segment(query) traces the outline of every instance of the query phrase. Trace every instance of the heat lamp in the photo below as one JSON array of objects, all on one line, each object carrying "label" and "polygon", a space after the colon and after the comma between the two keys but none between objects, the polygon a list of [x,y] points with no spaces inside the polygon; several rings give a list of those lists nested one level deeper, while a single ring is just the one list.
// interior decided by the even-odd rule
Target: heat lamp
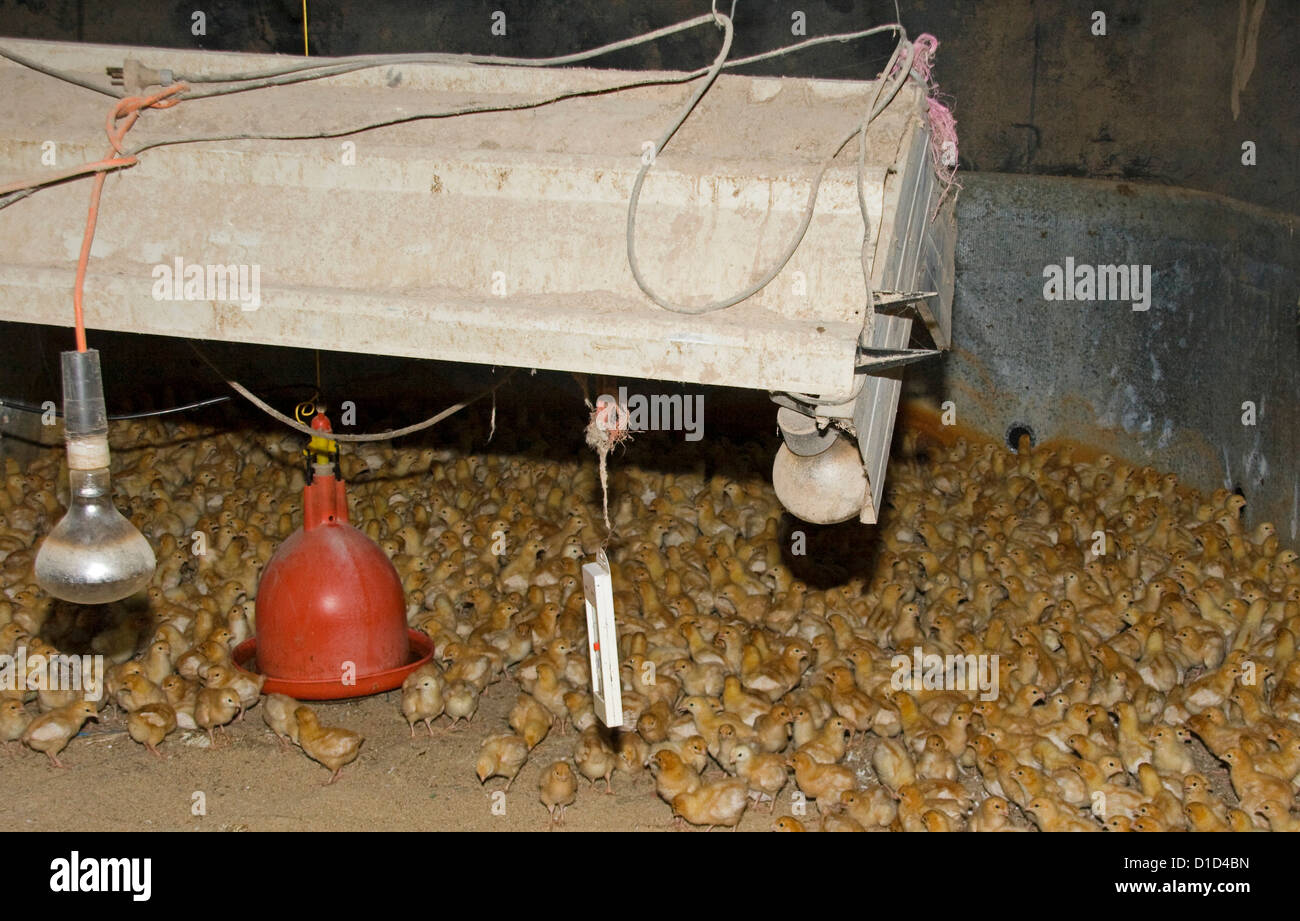
[{"label": "heat lamp", "polygon": [[35,560],[35,574],[38,585],[53,597],[79,604],[103,604],[120,600],[145,588],[156,569],[156,557],[145,537],[114,507],[109,466],[108,425],[98,350],[62,352],[63,413],[69,473],[70,503],[66,513],[42,543]]}]

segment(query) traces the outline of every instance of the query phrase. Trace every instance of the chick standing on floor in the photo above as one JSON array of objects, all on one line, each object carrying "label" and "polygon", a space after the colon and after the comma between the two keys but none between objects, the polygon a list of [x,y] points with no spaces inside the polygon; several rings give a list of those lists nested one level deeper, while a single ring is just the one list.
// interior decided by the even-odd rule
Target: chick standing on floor
[{"label": "chick standing on floor", "polygon": [[577,776],[567,761],[557,761],[543,771],[539,785],[541,802],[547,807],[550,818],[548,828],[553,829],[555,825],[563,825],[565,820],[565,809],[575,801],[577,788]]},{"label": "chick standing on floor", "polygon": [[356,759],[364,739],[360,734],[346,729],[322,727],[314,710],[306,706],[299,706],[294,713],[298,727],[299,744],[306,755],[331,770],[331,775],[324,785],[331,785],[338,779],[342,768]]}]

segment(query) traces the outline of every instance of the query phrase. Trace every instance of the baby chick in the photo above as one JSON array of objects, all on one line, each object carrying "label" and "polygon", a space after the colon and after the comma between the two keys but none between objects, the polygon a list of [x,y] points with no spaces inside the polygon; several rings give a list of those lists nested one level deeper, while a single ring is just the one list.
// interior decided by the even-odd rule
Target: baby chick
[{"label": "baby chick", "polygon": [[612,794],[612,774],[617,766],[617,754],[609,743],[605,740],[601,727],[591,727],[581,733],[576,743],[573,758],[578,770],[594,785],[596,780],[603,777],[606,783],[605,794]]},{"label": "baby chick", "polygon": [[445,712],[452,721],[450,728],[454,730],[460,728],[459,723],[461,719],[465,719],[467,725],[471,722],[479,704],[479,692],[476,686],[466,681],[451,681],[443,691],[443,697]]},{"label": "baby chick", "polygon": [[13,743],[20,739],[31,718],[25,709],[21,700],[15,699],[7,699],[0,702],[0,741],[4,742],[7,748]]},{"label": "baby chick", "polygon": [[671,805],[676,796],[684,792],[696,791],[702,785],[699,773],[684,761],[680,755],[671,749],[664,748],[654,753],[650,759],[650,768],[655,779],[656,791],[661,798]]},{"label": "baby chick", "polygon": [[851,790],[843,792],[840,796],[840,806],[860,824],[867,828],[887,828],[896,820],[898,813],[898,800],[888,788],[877,784],[866,790]]},{"label": "baby chick", "polygon": [[1198,832],[1226,832],[1232,830],[1230,825],[1216,814],[1207,804],[1199,802],[1191,802],[1184,805],[1184,812],[1192,830]]},{"label": "baby chick", "polygon": [[322,727],[316,713],[308,706],[299,706],[294,712],[298,727],[298,742],[305,754],[332,771],[331,776],[323,785],[333,784],[338,778],[342,768],[356,759],[364,739],[359,733],[340,728]]},{"label": "baby chick", "polygon": [[922,779],[955,781],[957,775],[957,767],[955,759],[949,752],[943,737],[933,732],[926,739],[924,748],[916,765],[916,772]]},{"label": "baby chick", "polygon": [[[820,831],[832,833],[863,832],[867,831],[866,827],[850,816],[833,813],[822,813],[820,817]],[[939,821],[946,821],[940,816]],[[934,829],[938,830],[949,830],[947,829]]]},{"label": "baby chick", "polygon": [[262,710],[263,720],[272,731],[282,749],[289,749],[289,743],[298,744],[299,732],[295,711],[300,706],[299,702],[289,696],[273,692],[264,698]]},{"label": "baby chick", "polygon": [[145,676],[150,681],[159,685],[168,675],[172,674],[171,646],[166,640],[159,640],[152,643],[141,659]]},{"label": "baby chick", "polygon": [[503,790],[508,791],[519,771],[527,759],[529,748],[524,738],[514,734],[498,734],[488,738],[481,747],[476,766],[476,772],[481,784],[495,776],[505,777],[507,782]]},{"label": "baby chick", "polygon": [[789,781],[784,759],[778,755],[770,753],[759,753],[749,744],[741,743],[732,748],[730,761],[735,767],[737,776],[745,781],[750,791],[755,794],[759,806],[765,798],[769,803],[769,815],[774,809],[776,797]]},{"label": "baby chick", "polygon": [[1016,830],[1009,825],[1009,804],[1003,797],[989,796],[979,804],[969,823],[968,830],[978,832],[991,832]]},{"label": "baby chick", "polygon": [[1025,810],[1041,831],[1100,831],[1100,826],[1093,822],[1082,818],[1068,805],[1046,797],[1036,797],[1027,804]]},{"label": "baby chick", "polygon": [[214,748],[217,742],[213,731],[219,728],[226,732],[224,727],[234,719],[242,710],[238,693],[232,688],[205,688],[199,689],[194,712],[194,719],[199,728],[206,729],[210,743]]},{"label": "baby chick", "polygon": [[95,702],[83,700],[75,702],[40,715],[33,719],[20,736],[22,742],[33,750],[45,753],[55,767],[65,768],[56,755],[63,750],[88,719],[98,719]]},{"label": "baby chick", "polygon": [[164,756],[157,750],[157,745],[161,743],[165,737],[177,728],[176,714],[170,705],[164,703],[148,704],[130,712],[127,717],[128,735],[161,760]]},{"label": "baby chick", "polygon": [[805,752],[797,752],[788,763],[794,768],[796,784],[807,797],[818,801],[819,812],[838,804],[842,793],[854,789],[857,778],[851,769],[837,764],[822,764]]},{"label": "baby chick", "polygon": [[705,825],[707,831],[718,825],[737,827],[748,804],[748,790],[744,781],[734,778],[728,778],[690,792],[679,793],[672,801],[672,808],[675,816],[694,825]]},{"label": "baby chick", "polygon": [[576,800],[577,777],[569,763],[561,760],[555,762],[542,772],[539,787],[541,801],[547,808],[550,815],[549,828],[553,829],[556,824],[563,825],[565,809]]},{"label": "baby chick", "polygon": [[517,696],[515,706],[511,709],[508,720],[509,727],[523,737],[530,750],[536,747],[548,734],[554,721],[552,714],[530,694],[522,693]]},{"label": "baby chick", "polygon": [[411,737],[415,735],[414,724],[422,721],[425,725],[429,735],[433,737],[432,722],[443,713],[445,706],[442,693],[442,677],[432,670],[417,669],[407,676],[402,685],[401,710],[408,723]]},{"label": "baby chick", "polygon": [[160,687],[142,675],[131,674],[126,676],[123,680],[122,686],[116,694],[116,703],[121,709],[129,712],[149,704],[167,703],[167,697]]},{"label": "baby chick", "polygon": [[872,754],[872,764],[881,782],[895,792],[903,785],[915,782],[916,778],[915,767],[907,747],[896,739],[882,739]]},{"label": "baby chick", "polygon": [[783,704],[777,704],[768,712],[759,716],[754,722],[755,742],[763,752],[774,753],[783,751],[788,743],[793,716],[789,708]]},{"label": "baby chick", "polygon": [[634,780],[638,780],[646,768],[650,747],[636,732],[619,732],[615,740],[615,746],[618,759],[617,770],[630,775]]},{"label": "baby chick", "polygon": [[1300,820],[1292,818],[1288,810],[1279,802],[1268,800],[1259,805],[1258,813],[1268,821],[1271,830],[1278,832],[1295,832],[1300,831]]},{"label": "baby chick", "polygon": [[1242,747],[1234,747],[1221,756],[1229,765],[1231,783],[1241,802],[1243,810],[1251,817],[1258,813],[1265,802],[1274,801],[1290,809],[1294,801],[1291,784],[1257,770],[1250,755]]}]

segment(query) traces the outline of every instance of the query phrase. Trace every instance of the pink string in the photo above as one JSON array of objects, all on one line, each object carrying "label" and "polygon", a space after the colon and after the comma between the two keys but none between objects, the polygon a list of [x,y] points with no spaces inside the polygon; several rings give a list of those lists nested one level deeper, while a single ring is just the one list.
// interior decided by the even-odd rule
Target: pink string
[{"label": "pink string", "polygon": [[928,33],[922,33],[912,43],[911,72],[926,87],[928,98],[928,112],[931,129],[930,147],[936,175],[942,187],[939,206],[953,188],[962,188],[955,178],[958,162],[958,141],[955,118],[950,108],[939,100],[932,73],[935,54],[939,45],[938,39]]}]

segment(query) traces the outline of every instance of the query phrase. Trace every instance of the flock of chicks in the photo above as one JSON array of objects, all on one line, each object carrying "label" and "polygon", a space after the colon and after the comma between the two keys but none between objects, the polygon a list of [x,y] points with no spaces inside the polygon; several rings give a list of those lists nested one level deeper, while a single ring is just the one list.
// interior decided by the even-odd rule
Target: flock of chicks
[{"label": "flock of chicks", "polygon": [[[434,640],[435,659],[407,678],[400,709],[411,730],[471,721],[487,686],[506,677],[519,686],[506,726],[483,743],[474,769],[481,783],[502,776],[507,790],[536,746],[551,733],[574,732],[573,756],[543,768],[537,795],[558,825],[584,779],[612,792],[615,774],[649,775],[677,824],[736,827],[748,809],[771,812],[774,830],[1293,830],[1300,765],[1300,563],[1267,523],[1245,530],[1241,497],[1222,489],[1207,497],[1182,488],[1175,477],[1108,458],[1078,459],[1070,447],[1007,450],[994,444],[907,434],[891,472],[888,507],[878,528],[803,529],[784,515],[766,479],[771,446],[711,440],[654,451],[658,470],[636,466],[637,445],[611,463],[609,555],[619,633],[624,729],[603,728],[592,707],[580,567],[605,541],[595,460],[575,440],[571,451],[499,433],[493,454],[471,454],[473,433],[467,428],[450,448],[368,446],[343,454],[354,523],[385,548],[405,583],[409,622]],[[152,751],[176,728],[216,732],[260,701],[267,726],[338,776],[363,743],[359,733],[321,726],[316,714],[232,666],[230,652],[255,626],[256,579],[275,546],[298,526],[302,480],[298,437],[247,430],[212,432],[190,423],[155,421],[114,425],[116,499],[158,550],[159,569],[146,598],[94,609],[45,598],[31,581],[35,545],[61,515],[62,474],[54,451],[22,472],[11,461],[0,497],[0,652],[97,651],[112,662],[98,703],[71,691],[0,692],[0,739],[56,756],[106,703],[124,712],[129,736]],[[912,684],[890,662],[917,649],[942,656],[985,656],[996,671],[998,694]],[[195,532],[210,536],[206,555],[192,553]],[[793,814],[773,814],[784,792]]]}]

